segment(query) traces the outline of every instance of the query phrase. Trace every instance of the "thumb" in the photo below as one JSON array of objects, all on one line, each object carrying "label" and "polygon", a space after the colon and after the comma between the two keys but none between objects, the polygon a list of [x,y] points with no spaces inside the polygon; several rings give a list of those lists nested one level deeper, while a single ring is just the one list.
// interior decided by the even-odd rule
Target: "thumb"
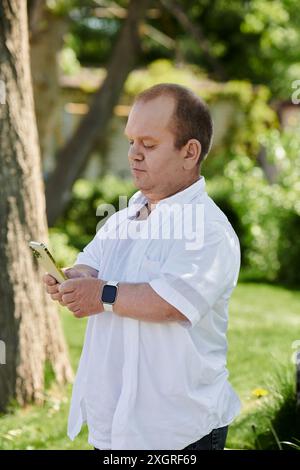
[{"label": "thumb", "polygon": [[69,279],[68,279],[59,284],[58,288],[59,292],[63,294],[65,293],[72,292],[74,289],[74,283],[76,283],[76,281]]},{"label": "thumb", "polygon": [[80,274],[77,269],[71,267],[69,268],[65,268],[63,269],[64,273],[67,277],[69,279],[76,278],[80,277]]}]

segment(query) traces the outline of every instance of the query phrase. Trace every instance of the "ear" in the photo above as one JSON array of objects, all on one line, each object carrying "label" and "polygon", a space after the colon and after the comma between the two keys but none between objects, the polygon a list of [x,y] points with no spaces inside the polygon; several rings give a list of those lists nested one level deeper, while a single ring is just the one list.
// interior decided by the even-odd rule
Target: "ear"
[{"label": "ear", "polygon": [[183,147],[184,153],[183,168],[187,170],[191,170],[192,169],[196,166],[201,154],[201,143],[196,139],[190,139],[184,147],[184,149]]}]

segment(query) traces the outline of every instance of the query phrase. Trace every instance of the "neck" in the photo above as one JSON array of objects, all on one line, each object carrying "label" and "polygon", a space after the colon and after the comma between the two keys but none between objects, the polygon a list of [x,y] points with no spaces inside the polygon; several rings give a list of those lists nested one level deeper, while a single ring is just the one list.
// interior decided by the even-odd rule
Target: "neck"
[{"label": "neck", "polygon": [[201,175],[197,175],[187,182],[183,184],[179,185],[171,191],[167,192],[163,194],[148,193],[147,191],[142,191],[143,195],[147,198],[148,202],[148,206],[150,210],[150,211],[154,209],[157,203],[161,200],[171,196],[177,193],[182,191],[190,186],[200,179]]}]

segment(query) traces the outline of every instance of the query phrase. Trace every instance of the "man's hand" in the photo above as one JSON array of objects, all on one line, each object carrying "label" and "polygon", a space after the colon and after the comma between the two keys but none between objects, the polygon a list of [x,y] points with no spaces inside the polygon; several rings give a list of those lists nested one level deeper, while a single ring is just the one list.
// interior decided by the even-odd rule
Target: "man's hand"
[{"label": "man's hand", "polygon": [[[53,301],[58,301],[63,307],[64,305],[62,299],[62,295],[59,291],[59,284],[54,277],[47,273],[43,277],[43,282],[44,282],[47,293],[49,293]],[[68,279],[83,278],[90,277],[90,274],[82,270],[70,267],[71,268],[62,268],[62,270]]]},{"label": "man's hand", "polygon": [[74,313],[77,318],[80,318],[94,314],[100,313],[104,311],[103,305],[100,299],[100,294],[101,296],[103,285],[106,283],[100,279],[95,279],[90,277],[88,278],[79,278],[67,280],[60,284],[58,288],[59,293],[62,297],[62,301],[65,306]]}]

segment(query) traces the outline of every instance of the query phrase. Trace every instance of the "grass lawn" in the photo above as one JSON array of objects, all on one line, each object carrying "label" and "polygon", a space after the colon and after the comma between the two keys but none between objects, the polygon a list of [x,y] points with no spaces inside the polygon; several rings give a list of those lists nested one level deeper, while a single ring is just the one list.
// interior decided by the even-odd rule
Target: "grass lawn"
[{"label": "grass lawn", "polygon": [[[292,347],[293,341],[300,339],[300,292],[264,284],[240,283],[234,293],[230,306],[228,366],[230,373],[230,381],[241,398],[243,405],[241,416],[230,427],[226,447],[236,449],[251,448],[251,425],[260,426],[259,413],[255,414],[263,400],[268,399],[268,395],[263,398],[258,398],[252,393],[254,389],[261,388],[268,390],[271,382],[270,375],[274,373],[278,364],[285,364],[293,368],[291,357],[294,351]],[[0,449],[89,449],[86,426],[73,443],[67,438],[66,431],[71,385],[63,389],[52,387],[48,392],[44,406],[27,406],[24,410],[12,406],[9,413],[0,417]],[[72,364],[75,371],[80,356],[86,321],[73,318],[67,310],[62,309],[62,319],[67,340],[69,345]]]}]

